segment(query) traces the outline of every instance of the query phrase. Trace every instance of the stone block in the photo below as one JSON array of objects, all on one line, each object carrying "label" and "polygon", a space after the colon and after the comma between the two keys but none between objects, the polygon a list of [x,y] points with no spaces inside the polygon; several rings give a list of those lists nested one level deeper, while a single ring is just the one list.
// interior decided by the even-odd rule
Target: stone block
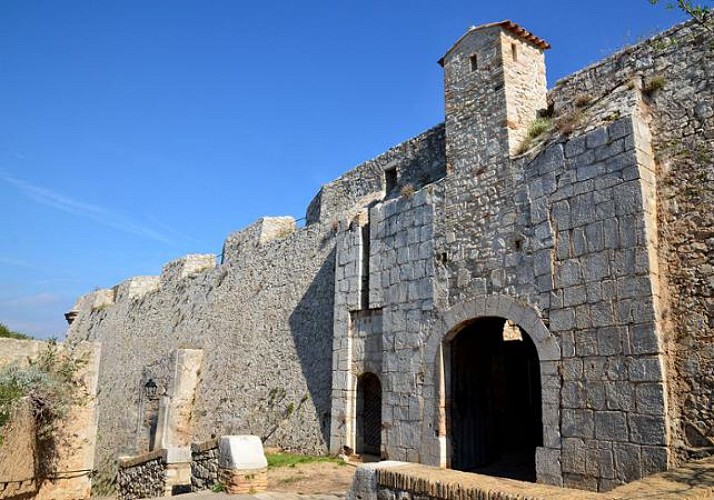
[{"label": "stone block", "polygon": [[230,470],[258,470],[267,467],[267,461],[264,454],[262,442],[258,436],[244,435],[239,436],[224,436],[220,438],[219,445],[219,467]]},{"label": "stone block", "polygon": [[586,136],[586,140],[587,148],[590,149],[596,148],[605,145],[609,141],[608,133],[606,128],[599,128],[589,132]]},{"label": "stone block", "polygon": [[614,324],[614,316],[612,303],[608,301],[601,301],[590,306],[590,310],[592,325],[595,327],[602,327]]},{"label": "stone block", "polygon": [[[597,282],[610,275],[610,268],[609,263],[610,257],[608,252],[599,252],[589,254],[581,258],[583,276],[586,282]],[[589,228],[592,224],[588,226]]]},{"label": "stone block", "polygon": [[664,384],[660,383],[642,383],[637,385],[635,391],[636,409],[638,413],[650,415],[664,415],[665,411],[665,401]]},{"label": "stone block", "polygon": [[617,216],[621,216],[640,213],[642,210],[642,192],[640,184],[636,179],[619,185],[613,188]]},{"label": "stone block", "polygon": [[561,451],[562,450],[542,447],[537,447],[535,460],[536,466],[536,476],[539,478],[543,476],[556,477],[562,476],[561,455]]},{"label": "stone block", "polygon": [[622,354],[622,342],[626,329],[619,327],[602,327],[597,330],[598,348],[598,352],[600,356],[610,356]]},{"label": "stone block", "polygon": [[575,409],[584,408],[586,403],[586,395],[583,383],[578,381],[563,381],[562,398],[562,403],[564,408],[571,408]]},{"label": "stone block", "polygon": [[576,355],[579,357],[586,357],[598,355],[598,349],[597,330],[593,329],[588,329],[575,332],[574,335],[576,351]]},{"label": "stone block", "polygon": [[648,356],[646,357],[635,357],[627,359],[627,367],[629,379],[634,382],[659,382],[663,380],[662,367],[659,357],[655,356]]},{"label": "stone block", "polygon": [[582,380],[583,376],[583,363],[581,359],[577,358],[571,358],[569,359],[564,359],[562,363],[562,376],[564,381],[571,381]]},{"label": "stone block", "polygon": [[214,269],[216,265],[216,256],[212,254],[191,254],[170,262],[163,267],[160,279],[161,286],[178,281],[208,270]]},{"label": "stone block", "polygon": [[218,480],[224,486],[225,490],[228,495],[245,495],[266,492],[268,483],[267,476],[267,467],[260,469],[250,469],[248,470],[219,468]]},{"label": "stone block", "polygon": [[571,158],[580,155],[586,151],[586,144],[587,136],[582,135],[571,139],[565,143],[564,153],[566,158]]},{"label": "stone block", "polygon": [[171,447],[166,449],[165,457],[166,463],[176,463],[191,462],[191,447]]},{"label": "stone block", "polygon": [[628,414],[628,420],[630,431],[630,440],[635,443],[649,445],[665,445],[667,432],[666,427],[666,422],[663,416],[655,416],[635,414]]},{"label": "stone block", "polygon": [[618,479],[624,482],[629,482],[642,478],[642,471],[641,448],[639,445],[627,443],[613,443],[613,451],[615,462],[615,474]]},{"label": "stone block", "polygon": [[586,467],[585,452],[586,448],[582,439],[578,438],[564,438],[561,458],[562,464],[562,469],[564,473],[579,474],[586,474]]},{"label": "stone block", "polygon": [[594,434],[594,424],[593,413],[591,410],[569,409],[563,409],[561,412],[562,424],[561,433],[564,438],[592,438]]},{"label": "stone block", "polygon": [[580,285],[580,286],[569,287],[564,289],[564,307],[570,307],[579,305],[585,303],[587,299],[586,296],[586,291],[584,286]]},{"label": "stone block", "polygon": [[[593,491],[597,489],[598,479],[595,477],[583,474],[573,474],[569,473],[563,475],[563,486],[567,488],[582,490],[588,490]],[[585,462],[584,457],[581,461]]]},{"label": "stone block", "polygon": [[100,289],[92,293],[91,307],[92,311],[100,311],[114,304],[115,297],[115,293],[114,289]]},{"label": "stone block", "polygon": [[586,397],[586,404],[588,408],[595,410],[607,410],[606,401],[606,395],[604,383],[599,381],[585,381]]},{"label": "stone block", "polygon": [[604,240],[604,225],[602,221],[597,221],[585,226],[585,232],[587,243],[587,249],[589,253],[599,252],[605,249]]},{"label": "stone block", "polygon": [[605,385],[607,401],[607,406],[609,410],[634,411],[636,407],[635,400],[635,385],[629,382],[623,381],[614,381],[610,382],[606,382]]},{"label": "stone block", "polygon": [[550,311],[549,326],[551,331],[555,332],[571,330],[575,328],[575,314],[573,309],[555,309]]},{"label": "stone block", "polygon": [[669,453],[667,448],[663,446],[643,446],[641,450],[642,464],[642,472],[644,476],[667,470],[669,467]]},{"label": "stone block", "polygon": [[630,118],[625,118],[618,120],[609,125],[607,129],[610,140],[616,140],[624,137],[632,133],[632,127]]},{"label": "stone block", "polygon": [[628,441],[628,431],[626,414],[618,411],[598,411],[594,413],[595,427],[595,439],[613,441]]}]

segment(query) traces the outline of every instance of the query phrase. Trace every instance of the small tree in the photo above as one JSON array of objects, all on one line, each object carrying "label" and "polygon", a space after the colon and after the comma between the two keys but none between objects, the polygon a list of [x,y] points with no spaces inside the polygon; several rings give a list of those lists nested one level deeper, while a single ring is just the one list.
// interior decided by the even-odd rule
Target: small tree
[{"label": "small tree", "polygon": [[[676,2],[668,1],[665,8],[672,9],[676,8],[684,12],[710,31],[714,31],[712,25],[712,21],[714,18],[714,0],[707,0],[696,2],[689,0],[676,0]],[[649,0],[650,4],[655,5],[660,4],[662,0]]]}]

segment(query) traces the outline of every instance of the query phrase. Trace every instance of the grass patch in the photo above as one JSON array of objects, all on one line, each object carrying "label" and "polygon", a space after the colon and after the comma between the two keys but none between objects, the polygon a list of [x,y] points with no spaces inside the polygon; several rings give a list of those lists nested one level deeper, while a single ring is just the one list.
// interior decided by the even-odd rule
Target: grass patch
[{"label": "grass patch", "polygon": [[284,467],[295,467],[299,464],[322,463],[332,463],[340,465],[344,465],[344,461],[334,457],[326,456],[313,456],[279,452],[281,453],[267,453],[266,457],[269,469]]},{"label": "grass patch", "polygon": [[546,132],[551,128],[552,124],[551,119],[547,118],[538,118],[531,123],[528,128],[527,133],[528,138],[534,139]]},{"label": "grass patch", "polygon": [[405,198],[409,198],[413,195],[415,194],[416,190],[413,184],[405,184],[401,189],[401,195],[405,197]]},{"label": "grass patch", "polygon": [[648,97],[652,95],[656,92],[662,89],[667,83],[666,79],[663,75],[657,74],[646,80],[643,89],[644,94]]}]

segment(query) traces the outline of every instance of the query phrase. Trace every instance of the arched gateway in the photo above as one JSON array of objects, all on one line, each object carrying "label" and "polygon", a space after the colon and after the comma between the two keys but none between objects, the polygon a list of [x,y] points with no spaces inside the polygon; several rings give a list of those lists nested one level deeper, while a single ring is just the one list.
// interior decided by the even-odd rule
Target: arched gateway
[{"label": "arched gateway", "polygon": [[535,448],[542,445],[541,395],[539,362],[535,346],[527,334],[522,333],[518,327],[502,318],[487,317],[477,319],[463,327],[451,341],[450,357],[451,379],[451,403],[447,417],[451,439],[451,467],[459,470],[479,472],[517,479],[535,481]]},{"label": "arched gateway", "polygon": [[559,431],[559,413],[557,365],[561,353],[554,335],[549,332],[535,310],[509,297],[498,295],[457,304],[445,312],[441,326],[444,332],[441,350],[441,389],[440,428],[446,439],[446,465],[455,469],[532,481],[536,480],[539,468],[537,462],[538,450],[556,451],[560,448]]}]

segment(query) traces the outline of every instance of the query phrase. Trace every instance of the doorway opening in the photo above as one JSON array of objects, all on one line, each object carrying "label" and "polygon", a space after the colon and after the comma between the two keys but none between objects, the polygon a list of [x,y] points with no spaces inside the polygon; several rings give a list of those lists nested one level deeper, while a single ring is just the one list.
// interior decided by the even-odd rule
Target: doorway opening
[{"label": "doorway opening", "polygon": [[381,448],[382,413],[382,393],[380,380],[375,374],[367,372],[359,377],[357,383],[356,412],[356,452],[361,455],[380,456]]},{"label": "doorway opening", "polygon": [[487,317],[474,320],[457,333],[450,343],[450,402],[448,416],[448,427],[451,449],[451,468],[459,470],[528,481],[536,481],[535,460],[535,448],[542,445],[541,389],[539,361],[536,348],[529,336],[514,324],[502,318]]}]

